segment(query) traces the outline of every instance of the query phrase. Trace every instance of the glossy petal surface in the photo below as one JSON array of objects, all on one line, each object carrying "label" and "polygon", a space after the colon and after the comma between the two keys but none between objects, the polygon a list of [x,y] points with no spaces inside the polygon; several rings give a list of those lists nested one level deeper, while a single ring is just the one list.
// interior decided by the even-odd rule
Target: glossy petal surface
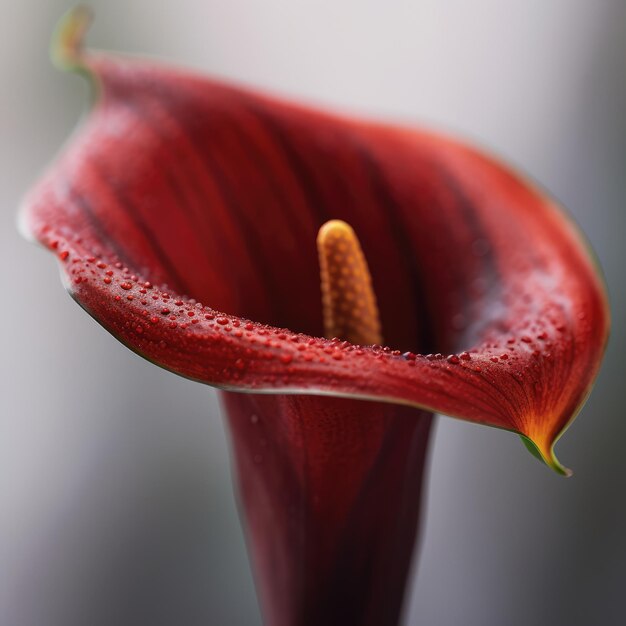
[{"label": "glossy petal surface", "polygon": [[[27,232],[57,253],[68,288],[77,301],[123,343],[152,361],[184,376],[228,389],[260,392],[329,394],[411,405],[518,432],[533,441],[546,462],[559,469],[551,447],[584,400],[597,372],[608,333],[607,303],[601,280],[578,231],[551,200],[495,159],[452,139],[428,132],[327,114],[145,61],[88,54],[80,61],[93,77],[98,90],[97,103],[71,142],[27,199],[22,218]],[[330,218],[346,220],[355,230],[368,260],[387,348],[365,347],[323,339],[316,240],[318,228]]]}]

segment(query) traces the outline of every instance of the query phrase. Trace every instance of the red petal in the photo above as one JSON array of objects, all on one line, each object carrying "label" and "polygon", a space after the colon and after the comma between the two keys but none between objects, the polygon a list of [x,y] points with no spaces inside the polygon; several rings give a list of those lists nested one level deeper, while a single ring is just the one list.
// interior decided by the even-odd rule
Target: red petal
[{"label": "red petal", "polygon": [[421,481],[431,417],[404,406],[316,396],[240,394],[229,393],[223,396],[228,415],[238,478],[258,587],[267,623],[278,626],[297,624],[350,624],[373,625],[397,624],[419,516]]},{"label": "red petal", "polygon": [[[23,216],[27,229],[59,256],[71,294],[107,329],[136,352],[176,373],[224,388],[280,393],[322,393],[408,404],[519,432],[533,441],[546,462],[560,470],[551,447],[584,400],[597,373],[608,332],[608,308],[601,279],[579,232],[552,201],[497,161],[455,140],[421,131],[332,116],[154,64],[102,56],[87,56],[84,60],[99,86],[100,100],[67,149],[28,198]],[[318,227],[329,218],[343,219],[354,227],[369,263],[388,349],[348,345],[323,339],[315,239]],[[403,356],[394,350],[451,353],[450,357]]]}]

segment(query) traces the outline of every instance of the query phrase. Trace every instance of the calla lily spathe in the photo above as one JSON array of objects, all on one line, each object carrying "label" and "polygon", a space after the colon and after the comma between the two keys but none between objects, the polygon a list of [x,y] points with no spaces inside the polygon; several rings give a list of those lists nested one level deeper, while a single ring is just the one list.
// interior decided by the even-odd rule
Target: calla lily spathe
[{"label": "calla lily spathe", "polygon": [[[557,466],[551,447],[585,399],[599,367],[608,332],[608,309],[603,284],[580,233],[552,200],[497,161],[460,142],[429,132],[346,118],[312,110],[150,62],[85,52],[79,62],[95,82],[99,99],[69,146],[28,196],[22,216],[26,231],[59,255],[73,297],[121,341],[145,357],[184,376],[227,389],[277,393],[324,393],[407,404],[518,432],[533,442],[549,465]],[[352,346],[323,339],[318,263],[314,244],[318,228],[331,217],[345,219],[358,234],[370,266],[388,348]],[[426,356],[427,351],[451,356]]]},{"label": "calla lily spathe", "polygon": [[[263,592],[276,623],[293,623],[283,615],[308,611],[303,589],[334,586],[327,573],[337,571],[337,551],[358,552],[358,528],[347,543],[346,520],[354,518],[364,480],[375,481],[373,468],[383,448],[404,467],[386,470],[394,481],[406,479],[414,494],[419,488],[430,411],[518,432],[547,464],[563,473],[552,447],[585,400],[598,370],[608,333],[608,307],[603,284],[581,234],[553,201],[499,161],[459,141],[429,131],[340,116],[311,109],[152,62],[80,50],[77,27],[65,38],[64,60],[89,75],[98,93],[95,106],[73,139],[26,200],[21,218],[26,232],[57,254],[69,292],[83,308],[130,349],[172,372],[227,390],[254,393],[226,396],[246,511],[252,516],[251,538],[265,581],[275,563],[285,567],[275,576],[291,583],[296,609],[277,609],[281,586]],[[349,222],[357,233],[370,268],[386,345],[369,347],[324,338],[315,238],[322,223],[337,218]],[[285,513],[266,519],[258,511],[279,510],[281,496],[263,490],[252,469],[257,456],[287,495],[302,492],[302,484],[328,490],[337,481],[337,497],[317,511],[313,489],[306,509],[319,536],[315,555],[310,554],[300,526]],[[347,441],[366,448],[339,478],[322,463],[324,454],[339,455]],[[403,534],[413,539],[418,510],[401,490],[387,516],[412,528]],[[297,546],[313,573],[293,578],[293,562]],[[260,538],[275,523],[288,539],[277,547]],[[346,416],[340,433],[329,418],[329,407]],[[389,570],[404,574],[409,559],[395,556]],[[368,414],[370,404],[378,412],[366,429],[354,413]],[[269,461],[262,447],[282,451],[281,460]],[[280,414],[281,429],[267,427],[272,413]],[[384,561],[383,546],[371,572]],[[389,428],[406,432],[388,439]],[[383,584],[371,573],[369,587]],[[303,448],[313,460],[302,465]],[[296,427],[295,414],[309,416]]]}]

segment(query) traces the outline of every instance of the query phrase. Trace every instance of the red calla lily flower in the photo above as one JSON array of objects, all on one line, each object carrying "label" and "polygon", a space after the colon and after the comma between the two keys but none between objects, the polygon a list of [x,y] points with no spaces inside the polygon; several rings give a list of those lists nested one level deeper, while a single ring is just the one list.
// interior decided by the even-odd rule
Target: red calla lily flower
[{"label": "red calla lily flower", "polygon": [[[77,12],[65,23],[57,52],[64,63],[87,74],[97,89],[97,103],[73,140],[27,198],[22,214],[23,229],[58,255],[69,293],[102,325],[133,351],[176,373],[238,394],[223,394],[263,604],[271,624],[396,624],[418,518],[420,483],[432,411],[520,433],[531,450],[558,472],[564,472],[552,448],[584,401],[597,373],[608,334],[609,316],[604,287],[580,233],[552,200],[498,161],[454,139],[428,132],[323,113],[150,62],[82,51],[83,13]],[[330,219],[342,219],[355,229],[368,264],[386,347],[325,338],[316,239],[320,227]]]}]

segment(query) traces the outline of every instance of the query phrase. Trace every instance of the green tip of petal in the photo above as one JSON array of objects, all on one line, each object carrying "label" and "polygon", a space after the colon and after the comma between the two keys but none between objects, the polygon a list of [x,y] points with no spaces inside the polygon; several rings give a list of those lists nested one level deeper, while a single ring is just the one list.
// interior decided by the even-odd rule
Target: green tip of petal
[{"label": "green tip of petal", "polygon": [[51,57],[55,65],[62,70],[77,71],[84,70],[83,47],[84,36],[92,22],[93,16],[92,10],[88,6],[80,5],[68,11],[60,20],[53,35],[51,43]]},{"label": "green tip of petal", "polygon": [[565,467],[559,462],[554,453],[554,443],[543,450],[533,441],[528,437],[520,433],[520,437],[525,446],[530,453],[556,472],[558,474],[569,478],[573,472],[569,469]]}]

